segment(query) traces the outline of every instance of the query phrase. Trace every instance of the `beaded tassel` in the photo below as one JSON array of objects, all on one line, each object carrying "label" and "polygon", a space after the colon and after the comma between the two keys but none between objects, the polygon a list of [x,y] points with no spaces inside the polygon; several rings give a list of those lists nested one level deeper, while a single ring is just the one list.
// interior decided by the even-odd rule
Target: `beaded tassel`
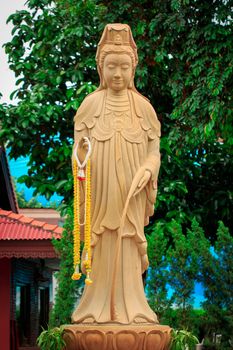
[{"label": "beaded tassel", "polygon": [[78,221],[78,213],[80,201],[79,185],[78,181],[77,176],[78,171],[76,162],[77,161],[73,160],[73,166],[74,186],[74,214],[73,218],[74,220],[73,227],[74,225],[73,233],[74,239],[73,237],[74,242],[73,249],[73,258],[74,272],[72,276],[73,281],[74,280],[79,280],[81,276],[81,273],[79,272],[80,258],[80,229]]},{"label": "beaded tassel", "polygon": [[91,284],[92,280],[90,279],[91,265],[91,165],[90,158],[87,163],[86,170],[86,179],[87,183],[86,190],[86,220],[84,233],[85,235],[85,247],[86,255],[85,260],[84,262],[87,274],[86,275],[85,283],[87,284]]},{"label": "beaded tassel", "polygon": [[79,179],[78,172],[78,168],[77,164],[75,160],[73,162],[74,188],[74,232],[73,230],[74,238],[73,258],[74,268],[74,272],[72,276],[72,280],[79,280],[81,276],[81,272],[79,271],[80,259],[80,209],[80,181],[86,181],[85,192],[85,208],[84,221],[81,225],[84,225],[84,239],[85,243],[84,247],[86,254],[84,264],[86,271],[86,276],[85,283],[88,285],[92,283],[92,280],[90,279],[91,267],[91,162],[89,158],[86,167],[86,175],[84,180]]}]

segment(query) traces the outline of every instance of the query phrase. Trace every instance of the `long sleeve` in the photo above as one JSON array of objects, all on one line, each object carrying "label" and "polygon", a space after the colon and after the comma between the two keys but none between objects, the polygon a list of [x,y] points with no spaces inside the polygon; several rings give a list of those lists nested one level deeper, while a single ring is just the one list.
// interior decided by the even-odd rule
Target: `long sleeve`
[{"label": "long sleeve", "polygon": [[148,142],[148,155],[147,157],[144,165],[146,169],[147,169],[151,172],[152,176],[152,182],[157,181],[160,167],[161,159],[160,161],[159,143],[159,139],[157,136],[156,138]]}]

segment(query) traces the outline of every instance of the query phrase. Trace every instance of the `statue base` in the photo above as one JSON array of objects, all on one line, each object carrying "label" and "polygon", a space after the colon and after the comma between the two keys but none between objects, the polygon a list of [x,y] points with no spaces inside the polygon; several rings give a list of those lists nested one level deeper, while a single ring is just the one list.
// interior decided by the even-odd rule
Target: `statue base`
[{"label": "statue base", "polygon": [[169,346],[171,328],[168,326],[148,324],[130,325],[108,324],[97,324],[93,325],[81,324],[75,324],[73,325],[66,325],[63,337],[66,343],[66,350],[167,350]]}]

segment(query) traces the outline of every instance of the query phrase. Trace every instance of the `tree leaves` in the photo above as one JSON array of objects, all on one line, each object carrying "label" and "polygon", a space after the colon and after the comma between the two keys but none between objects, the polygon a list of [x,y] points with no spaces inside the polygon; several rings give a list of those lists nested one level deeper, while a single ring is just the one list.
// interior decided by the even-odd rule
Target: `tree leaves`
[{"label": "tree leaves", "polygon": [[[62,0],[51,7],[51,1],[28,1],[29,11],[21,11],[8,17],[14,26],[12,41],[4,45],[9,57],[10,67],[19,78],[17,82],[19,88],[12,94],[10,98],[19,98],[18,106],[8,106],[1,114],[2,140],[7,141],[11,148],[10,156],[16,158],[22,155],[30,154],[33,161],[29,166],[29,175],[25,180],[28,185],[34,184],[37,193],[45,194],[48,198],[54,193],[55,189],[69,201],[71,200],[72,183],[68,179],[66,186],[55,186],[54,183],[60,183],[71,176],[70,154],[73,135],[73,117],[85,95],[93,91],[97,84],[97,75],[94,69],[94,51],[92,47],[97,41],[98,35],[93,41],[93,29],[97,20],[97,14],[102,11],[102,6],[97,7],[93,1],[81,2],[77,5],[70,1],[68,7]],[[16,139],[18,147],[13,146]],[[54,141],[58,134],[59,141]],[[80,23],[77,27],[77,17]],[[52,154],[49,150],[53,148]],[[20,47],[24,47],[23,52]]]},{"label": "tree leaves", "polygon": [[[220,218],[232,229],[232,223],[228,214],[233,210],[232,204],[220,194],[224,177],[224,189],[228,188],[232,193],[232,183],[228,175],[232,168],[233,123],[232,102],[232,31],[229,2],[214,2],[210,8],[205,2],[173,1],[153,1],[143,0],[140,4],[135,0],[126,4],[119,0],[111,2],[111,11],[107,11],[109,5],[108,1],[66,1],[62,0],[58,2],[31,0],[28,3],[29,10],[19,11],[8,18],[13,24],[13,38],[5,47],[11,68],[17,77],[18,88],[11,96],[20,100],[17,106],[2,106],[0,111],[1,131],[1,142],[7,142],[11,148],[10,156],[16,158],[22,155],[30,154],[34,165],[29,164],[28,185],[34,181],[38,194],[41,190],[51,196],[57,184],[68,179],[66,186],[58,186],[57,191],[68,203],[72,197],[71,171],[70,158],[73,134],[73,116],[86,95],[94,91],[99,81],[95,63],[96,47],[105,23],[116,22],[128,23],[131,27],[138,47],[139,61],[135,79],[136,87],[149,99],[156,110],[162,125],[162,137],[161,142],[162,164],[160,174],[156,218],[166,220],[172,218],[189,225],[193,215],[197,215],[210,235],[210,225],[214,231]],[[228,159],[223,167],[221,159]]]},{"label": "tree leaves", "polygon": [[[219,333],[223,335],[223,348],[228,348],[229,344],[228,339],[231,338],[231,333],[233,322],[233,300],[232,296],[233,282],[233,265],[232,261],[233,239],[229,232],[229,229],[220,221],[218,226],[217,235],[217,239],[211,254],[208,254],[203,260],[202,270],[204,288],[206,300],[203,303],[203,307],[206,312],[206,318],[205,322],[206,326],[206,331],[209,333]],[[222,327],[223,323],[225,327]]]},{"label": "tree leaves", "polygon": [[51,312],[50,317],[49,324],[49,328],[56,327],[62,325],[71,323],[71,314],[78,296],[80,297],[84,285],[84,281],[83,276],[80,281],[74,281],[71,279],[73,268],[73,233],[72,235],[73,227],[73,217],[71,208],[69,208],[67,218],[65,223],[63,232],[61,240],[52,240],[56,250],[59,252],[61,260],[60,269],[57,275],[58,281],[58,286],[55,300],[55,304]]}]

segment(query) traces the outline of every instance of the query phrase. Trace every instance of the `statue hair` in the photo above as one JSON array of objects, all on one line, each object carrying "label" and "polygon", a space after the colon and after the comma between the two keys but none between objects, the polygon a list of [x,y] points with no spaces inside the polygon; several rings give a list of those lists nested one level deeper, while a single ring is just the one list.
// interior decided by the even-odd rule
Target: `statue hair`
[{"label": "statue hair", "polygon": [[97,64],[101,69],[102,70],[105,57],[109,54],[115,53],[120,54],[126,54],[130,56],[131,57],[133,69],[135,70],[137,63],[135,55],[132,48],[130,46],[120,45],[119,46],[115,45],[105,45],[101,50],[99,57],[98,61],[97,59]]}]

